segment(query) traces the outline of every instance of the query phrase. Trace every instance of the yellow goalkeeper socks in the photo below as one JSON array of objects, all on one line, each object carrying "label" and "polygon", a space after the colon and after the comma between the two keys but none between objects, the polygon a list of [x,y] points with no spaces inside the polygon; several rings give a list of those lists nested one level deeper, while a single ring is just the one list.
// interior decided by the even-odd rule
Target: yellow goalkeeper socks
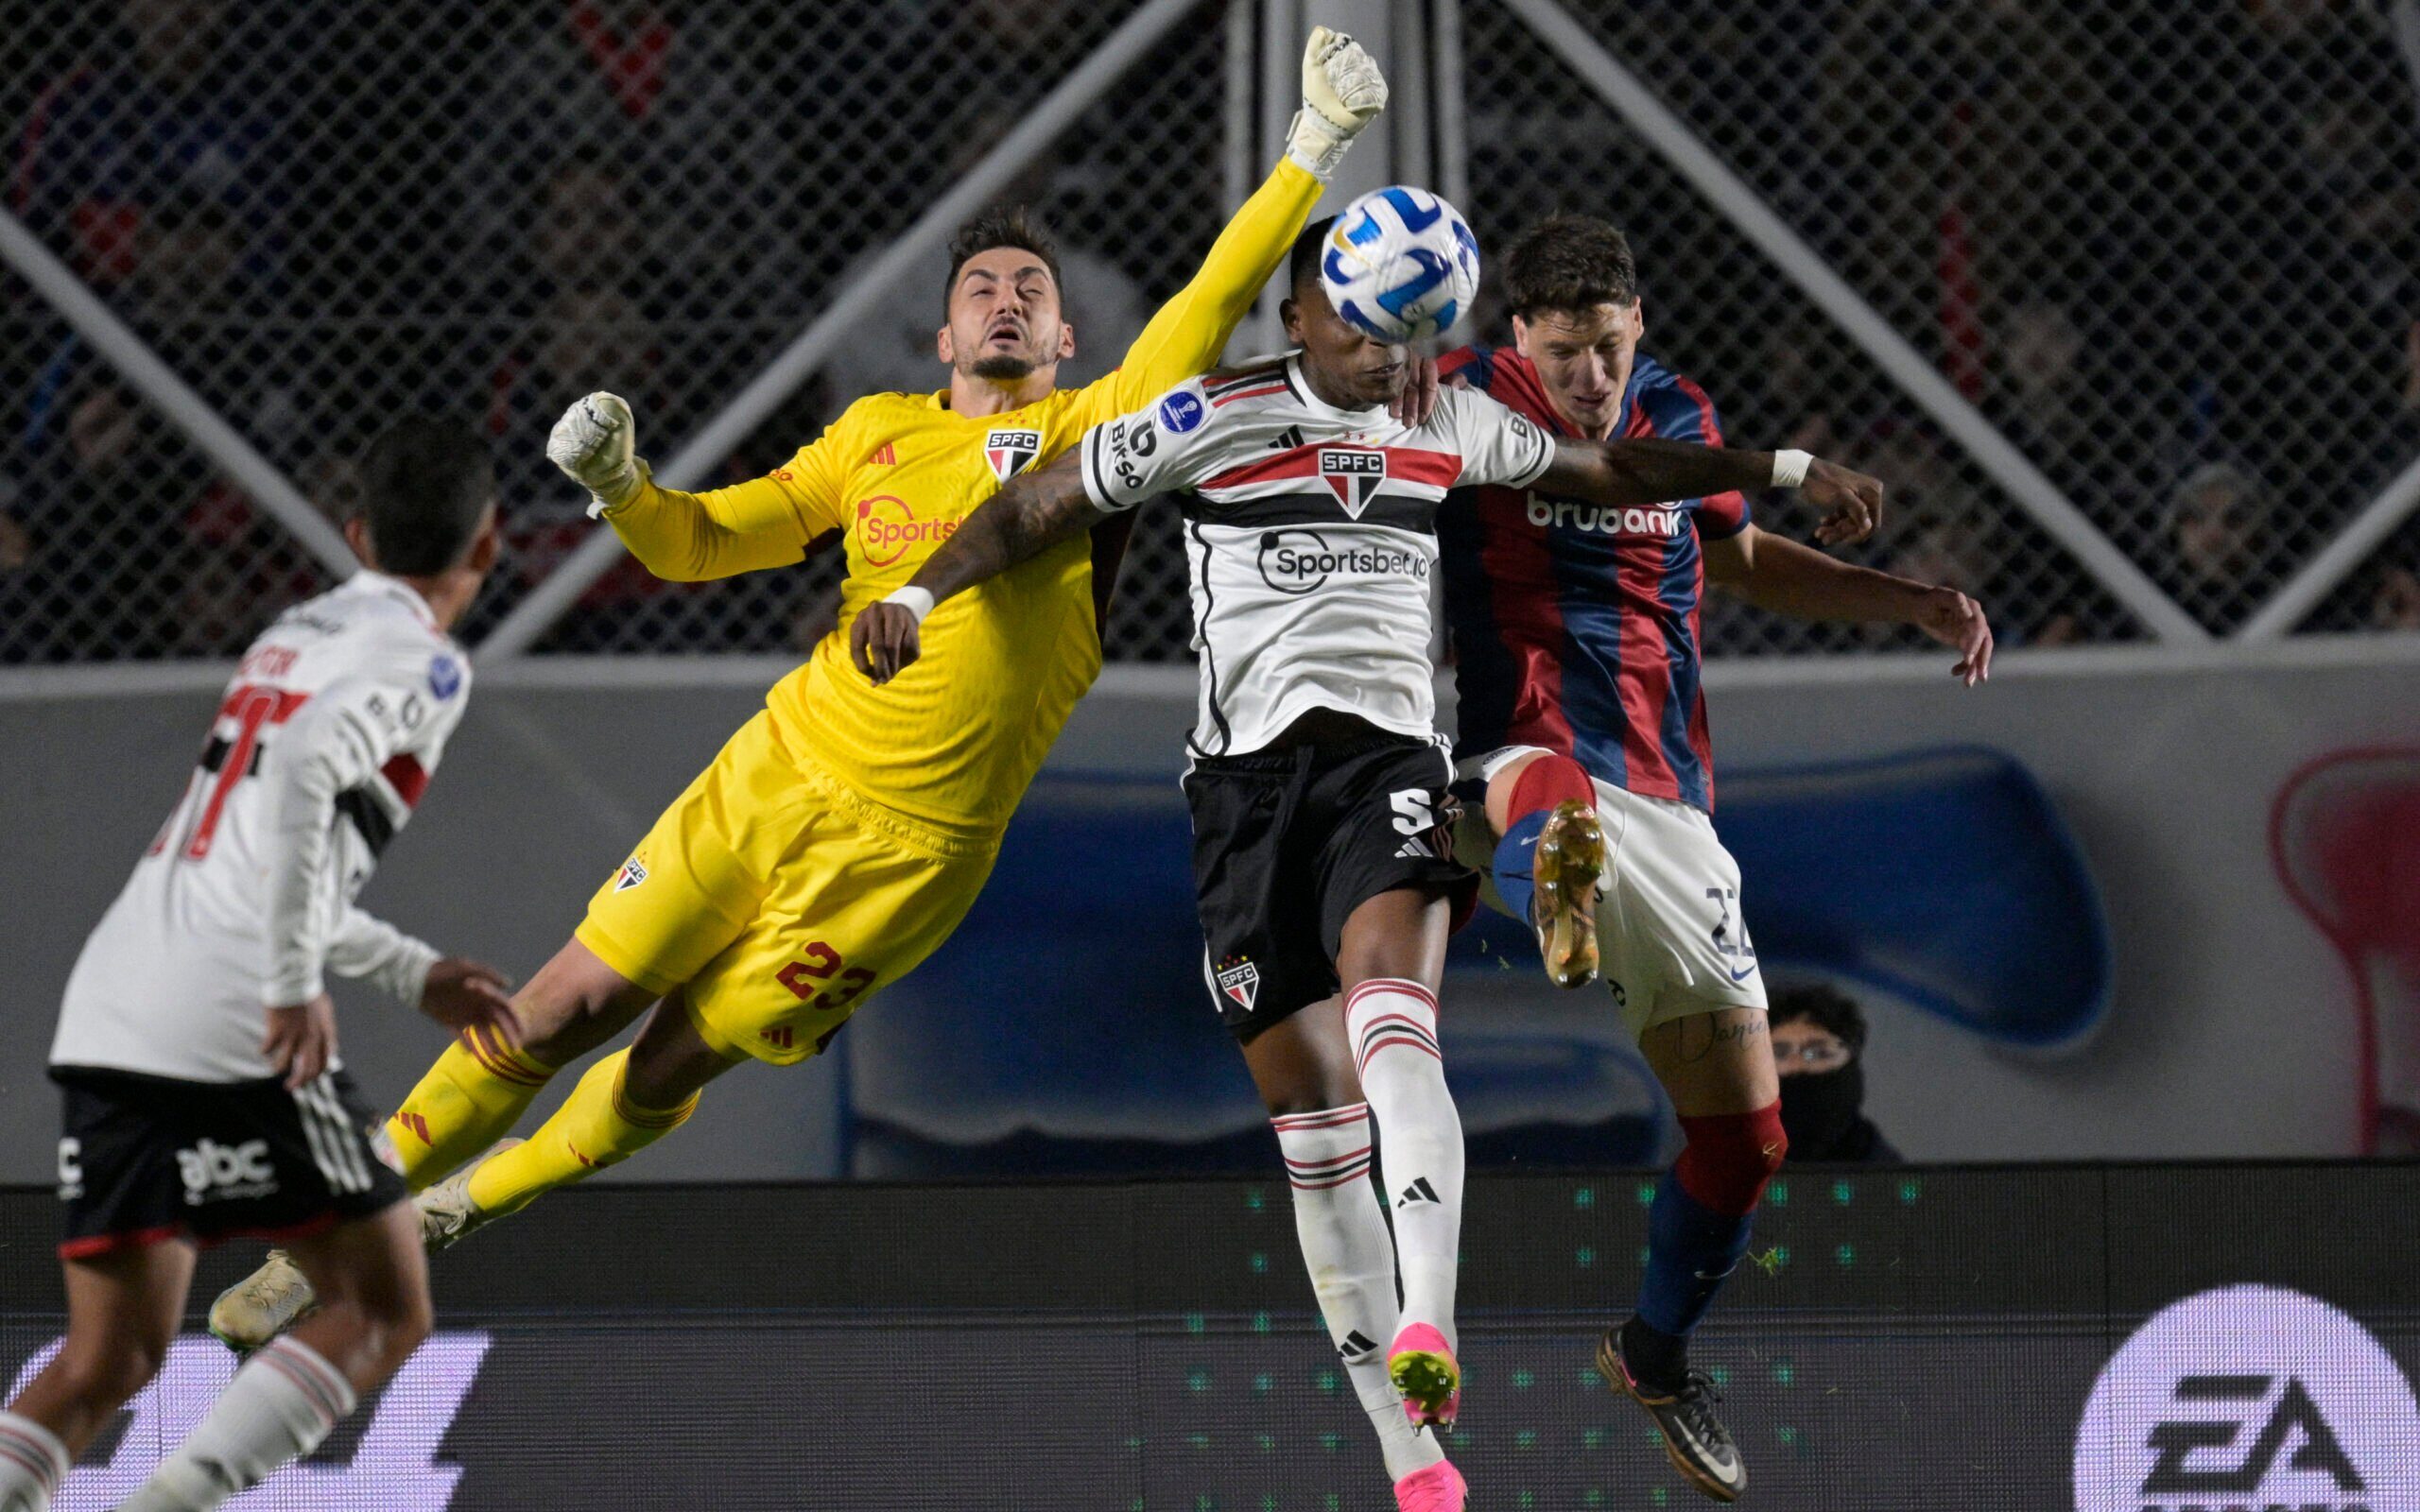
[{"label": "yellow goalkeeper socks", "polygon": [[448,1047],[383,1126],[407,1186],[416,1193],[440,1180],[510,1131],[556,1070],[480,1029],[473,1029]]},{"label": "yellow goalkeeper socks", "polygon": [[687,1121],[697,1106],[699,1093],[671,1109],[649,1109],[631,1104],[624,1095],[623,1077],[629,1056],[627,1049],[601,1059],[583,1075],[572,1094],[527,1142],[500,1153],[474,1170],[467,1187],[472,1202],[487,1216],[500,1216],[518,1210],[543,1193],[621,1161]]}]

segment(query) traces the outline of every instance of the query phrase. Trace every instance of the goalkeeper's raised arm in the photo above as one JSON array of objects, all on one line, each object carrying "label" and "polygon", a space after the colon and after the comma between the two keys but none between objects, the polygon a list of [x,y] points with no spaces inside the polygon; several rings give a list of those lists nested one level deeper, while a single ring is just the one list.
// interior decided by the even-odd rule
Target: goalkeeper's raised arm
[{"label": "goalkeeper's raised arm", "polygon": [[597,392],[574,403],[553,427],[546,448],[549,459],[592,493],[591,514],[604,518],[637,558],[660,578],[683,581],[709,580],[757,569],[796,564],[813,539],[844,524],[838,481],[830,463],[829,431],[776,472],[740,484],[696,494],[660,488],[635,452],[635,422],[627,402],[613,393]]},{"label": "goalkeeper's raised arm", "polygon": [[1102,401],[1095,421],[1133,409],[1173,385],[1215,367],[1228,339],[1278,267],[1352,142],[1386,108],[1389,85],[1374,59],[1347,35],[1315,26],[1307,41],[1302,66],[1303,101],[1291,125],[1287,151],[1266,180],[1227,223],[1192,280],[1156,313],[1128,350],[1120,369],[1094,387]]},{"label": "goalkeeper's raised arm", "polygon": [[[621,397],[598,392],[573,404],[549,435],[548,457],[593,494],[597,513],[650,572],[672,580],[701,580],[798,562],[815,538],[850,524],[859,499],[898,499],[919,520],[947,520],[971,510],[997,472],[956,467],[954,457],[979,457],[987,444],[967,420],[1027,415],[1043,462],[1089,426],[1210,368],[1294,239],[1348,146],[1385,107],[1388,87],[1374,60],[1348,37],[1320,26],[1309,37],[1302,65],[1303,97],[1283,160],[1223,230],[1192,280],[1148,321],[1117,372],[1081,391],[1055,392],[1058,360],[1073,352],[1073,334],[1062,318],[1057,262],[1022,212],[977,217],[952,249],[953,265],[938,355],[951,366],[947,389],[930,399],[862,401],[782,469],[745,483],[694,494],[657,486],[636,451],[632,413]],[[875,479],[852,476],[873,457],[908,456],[920,459]],[[852,576],[870,565],[912,570],[913,560],[852,558]]]}]

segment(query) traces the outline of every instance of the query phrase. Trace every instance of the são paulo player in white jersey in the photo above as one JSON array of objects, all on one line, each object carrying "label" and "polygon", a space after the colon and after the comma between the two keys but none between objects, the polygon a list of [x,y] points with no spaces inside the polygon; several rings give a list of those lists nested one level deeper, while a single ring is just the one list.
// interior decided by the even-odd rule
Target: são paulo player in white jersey
[{"label": "s\u00e3o paulo player in white jersey", "polygon": [[346,536],[369,567],[335,590],[287,610],[253,644],[233,677],[184,791],[79,957],[67,986],[50,1062],[66,1108],[60,1159],[69,1330],[58,1352],[0,1416],[0,1512],[42,1512],[78,1454],[157,1369],[179,1327],[199,1246],[243,1234],[281,1237],[317,1287],[320,1312],[242,1366],[212,1410],[124,1507],[153,1512],[213,1507],[313,1448],[425,1337],[431,1314],[418,1223],[401,1179],[375,1157],[365,1131],[373,1121],[340,1067],[323,972],[360,977],[452,1028],[510,1033],[507,986],[491,969],[449,958],[359,910],[352,902],[422,795],[468,699],[468,666],[445,630],[467,610],[497,555],[492,463],[484,440],[461,425],[406,420],[372,442],[363,465],[364,507]]},{"label": "s\u00e3o paulo player in white jersey", "polygon": [[[1315,272],[1323,224],[1297,241],[1283,316],[1299,352],[1182,385],[1149,408],[1095,428],[1065,462],[1016,479],[973,513],[905,589],[861,614],[852,633],[857,665],[880,681],[919,655],[917,626],[934,603],[1152,495],[1181,493],[1202,679],[1186,791],[1209,986],[1272,1115],[1295,1195],[1298,1232],[1330,1334],[1378,1432],[1401,1508],[1461,1508],[1463,1483],[1425,1428],[1451,1426],[1460,1403],[1453,1317],[1463,1161],[1459,1121],[1443,1074],[1435,1000],[1450,922],[1476,881],[1449,853],[1450,765],[1434,726],[1430,591],[1438,561],[1435,517],[1448,489],[1483,483],[1544,487],[1608,506],[1640,506],[1772,482],[1774,457],[1663,441],[1555,441],[1530,421],[1475,392],[1446,391],[1424,423],[1408,425],[1388,409],[1411,371],[1407,351],[1372,340],[1336,318]],[[1873,481],[1816,463],[1809,490],[1829,499],[1879,490]],[[1374,1120],[1393,1228],[1370,1199]]]}]

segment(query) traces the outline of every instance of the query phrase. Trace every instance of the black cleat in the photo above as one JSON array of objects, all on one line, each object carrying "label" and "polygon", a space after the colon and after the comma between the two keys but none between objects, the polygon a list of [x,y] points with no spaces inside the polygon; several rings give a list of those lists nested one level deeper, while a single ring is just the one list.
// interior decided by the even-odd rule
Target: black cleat
[{"label": "black cleat", "polygon": [[1663,1437],[1670,1462],[1694,1487],[1711,1499],[1726,1503],[1737,1501],[1748,1484],[1745,1467],[1733,1437],[1717,1417],[1711,1404],[1720,1400],[1705,1373],[1689,1369],[1677,1390],[1646,1385],[1634,1378],[1622,1352],[1619,1328],[1607,1329],[1597,1353],[1596,1367],[1610,1384],[1626,1393],[1649,1413]]}]

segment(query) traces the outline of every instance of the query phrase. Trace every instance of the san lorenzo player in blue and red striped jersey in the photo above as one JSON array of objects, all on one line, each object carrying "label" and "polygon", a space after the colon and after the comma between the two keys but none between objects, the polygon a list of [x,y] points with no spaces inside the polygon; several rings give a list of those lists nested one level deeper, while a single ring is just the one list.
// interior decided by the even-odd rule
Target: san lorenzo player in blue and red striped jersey
[{"label": "san lorenzo player in blue and red striped jersey", "polygon": [[[1745,1250],[1754,1209],[1786,1151],[1762,980],[1741,910],[1738,867],[1714,834],[1711,747],[1702,685],[1700,610],[1709,579],[1760,607],[1802,618],[1908,623],[1959,652],[1954,672],[1971,686],[1988,676],[1993,639],[1980,608],[1962,593],[1853,566],[1757,526],[1744,494],[1731,491],[1653,507],[1605,508],[1534,487],[1456,490],[1439,519],[1442,568],[1460,699],[1459,770],[1486,783],[1484,813],[1467,811],[1457,847],[1465,862],[1490,870],[1504,907],[1536,926],[1551,979],[1573,988],[1601,976],[1678,1112],[1687,1143],[1651,1207],[1650,1252],[1637,1312],[1602,1340],[1599,1367],[1653,1415],[1675,1466],[1705,1495],[1731,1502],[1746,1485],[1738,1451],[1713,1411],[1705,1378],[1686,1366],[1686,1337]],[[1560,215],[1519,236],[1503,260],[1515,347],[1461,349],[1439,361],[1446,379],[1483,390],[1557,437],[1722,442],[1715,404],[1701,387],[1636,351],[1644,324],[1631,252],[1619,231],[1599,219]],[[1879,514],[1854,499],[1815,531],[1825,546],[1864,539]],[[1777,455],[1775,482],[1796,482],[1802,454]]]}]

